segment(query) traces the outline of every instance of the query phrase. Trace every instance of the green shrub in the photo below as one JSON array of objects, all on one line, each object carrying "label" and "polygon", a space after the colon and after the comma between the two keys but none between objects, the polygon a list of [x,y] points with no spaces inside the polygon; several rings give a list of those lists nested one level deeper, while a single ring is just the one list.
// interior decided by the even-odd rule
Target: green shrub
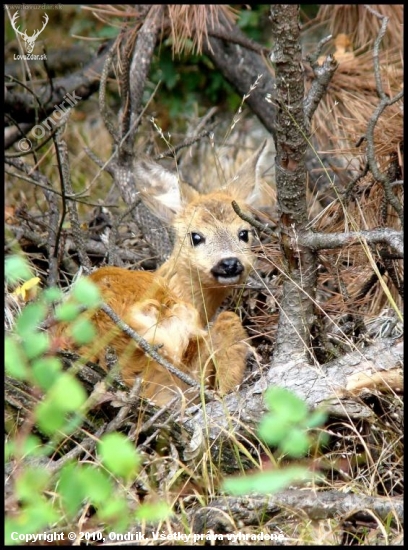
[{"label": "green shrub", "polygon": [[[284,388],[272,387],[265,392],[265,401],[270,411],[265,415],[260,424],[258,432],[259,437],[266,443],[277,448],[282,455],[297,459],[305,456],[313,444],[322,444],[325,440],[325,434],[320,431],[318,439],[309,431],[318,428],[326,419],[326,414],[320,410],[316,410],[310,413],[305,402],[294,394]],[[252,475],[229,479],[224,482],[224,488],[226,492],[237,495],[250,493],[273,494],[296,482],[310,480],[316,475],[304,466],[286,466]]]},{"label": "green shrub", "polygon": [[[170,511],[167,505],[161,503],[138,506],[135,511],[129,505],[127,491],[137,476],[141,460],[134,446],[122,433],[110,433],[100,437],[94,464],[69,461],[56,471],[46,467],[48,458],[57,453],[60,443],[82,425],[87,413],[87,394],[72,372],[64,372],[60,360],[52,354],[52,337],[41,328],[56,300],[61,298],[59,289],[48,289],[41,293],[36,301],[26,305],[16,319],[13,331],[6,336],[5,347],[5,360],[6,374],[10,377],[26,383],[35,394],[44,394],[38,404],[20,427],[8,435],[5,448],[5,462],[13,465],[11,480],[17,510],[7,516],[5,522],[5,544],[23,544],[24,540],[15,540],[15,533],[22,535],[41,533],[52,527],[53,531],[63,528],[76,518],[86,502],[94,507],[97,521],[116,531],[124,532],[134,520],[156,521],[167,517]],[[90,321],[78,317],[83,308],[96,308],[100,301],[98,289],[86,279],[78,281],[71,293],[72,297],[69,302],[55,306],[55,317],[70,324],[72,338],[79,344],[88,343],[94,336],[94,330]],[[31,278],[32,274],[26,263],[19,255],[6,258],[6,279],[9,286]],[[32,434],[32,425],[41,436]]]}]

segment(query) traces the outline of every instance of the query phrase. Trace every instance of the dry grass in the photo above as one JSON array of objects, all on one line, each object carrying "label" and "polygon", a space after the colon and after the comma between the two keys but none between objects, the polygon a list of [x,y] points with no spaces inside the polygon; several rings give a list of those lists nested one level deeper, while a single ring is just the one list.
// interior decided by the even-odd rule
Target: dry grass
[{"label": "dry grass", "polygon": [[[366,142],[361,140],[367,130],[367,125],[379,103],[374,73],[373,56],[373,46],[382,22],[362,5],[325,5],[320,7],[317,18],[311,23],[308,29],[309,36],[322,31],[323,26],[334,37],[326,46],[325,55],[332,52],[339,64],[327,91],[316,112],[312,124],[312,131],[319,148],[336,156],[345,170],[359,170],[365,163]],[[390,18],[386,33],[381,43],[380,56],[381,78],[384,91],[391,98],[401,91],[403,84],[402,23],[403,5],[378,5],[373,7],[380,13]],[[385,109],[376,124],[374,135],[375,154],[380,170],[386,172],[392,163],[397,159],[400,171],[403,172],[403,109],[402,100]],[[310,87],[313,77],[312,71],[308,68],[306,78],[306,89]],[[310,51],[314,51],[315,45],[309,45]],[[343,175],[339,171],[340,181]]]},{"label": "dry grass", "polygon": [[[160,19],[160,25],[164,34],[170,37],[174,54],[179,55],[186,49],[193,52],[201,53],[204,40],[208,39],[208,28],[216,28],[220,19],[227,23],[235,23],[239,12],[231,6],[225,5],[152,5],[149,10],[152,19],[156,18]],[[131,24],[133,30],[137,30],[143,22],[146,12],[145,7],[122,5],[95,5],[83,7],[89,10],[100,20],[109,25],[125,27]]]},{"label": "dry grass", "polygon": [[[350,51],[346,59],[338,55],[339,66],[329,86],[328,91],[316,112],[313,122],[313,132],[322,148],[336,154],[348,154],[361,159],[364,154],[364,147],[356,148],[355,144],[366,132],[367,124],[379,103],[376,87],[373,66],[372,51]],[[384,169],[384,159],[394,154],[402,157],[403,124],[402,102],[397,102],[386,109],[376,125],[374,136],[376,155]],[[381,53],[380,58],[382,80],[385,92],[391,97],[400,92],[403,84],[403,66],[401,50],[389,50]],[[312,74],[308,73],[309,86]]]},{"label": "dry grass", "polygon": [[[321,5],[316,18],[316,22],[327,24],[331,35],[336,36],[340,33],[347,34],[356,49],[361,47],[366,48],[373,45],[373,42],[377,36],[380,26],[380,22],[378,18],[362,5]],[[388,29],[383,41],[383,48],[387,50],[401,47],[403,39],[403,17],[404,7],[402,4],[398,5],[383,5],[379,4],[370,6],[381,15],[389,18]]]}]

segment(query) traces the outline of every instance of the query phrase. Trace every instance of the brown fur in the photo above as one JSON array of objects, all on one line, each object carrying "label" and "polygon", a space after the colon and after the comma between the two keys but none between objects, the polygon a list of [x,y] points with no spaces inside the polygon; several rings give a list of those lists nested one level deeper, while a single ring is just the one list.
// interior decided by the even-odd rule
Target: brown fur
[{"label": "brown fur", "polygon": [[[150,208],[167,221],[172,221],[177,237],[172,255],[156,273],[134,271],[113,267],[103,267],[88,277],[98,285],[104,301],[132,328],[154,346],[160,346],[159,353],[179,369],[223,394],[236,388],[242,381],[248,347],[245,341],[247,336],[238,316],[230,312],[222,312],[207,329],[218,308],[236,283],[243,283],[252,267],[251,240],[251,227],[234,213],[231,203],[235,198],[242,206],[245,199],[256,197],[255,167],[262,151],[262,147],[225,188],[207,195],[200,195],[192,189],[188,192],[188,203],[181,195],[180,187],[176,177],[155,164],[140,163],[136,170],[137,177],[147,185],[144,195]],[[106,344],[115,348],[123,379],[128,385],[132,385],[135,376],[141,374],[143,378],[143,395],[159,405],[165,404],[181,391],[188,399],[198,397],[188,386],[150,358],[102,312],[98,311],[92,318],[98,333],[97,344],[81,349],[106,368],[105,356]],[[218,278],[213,273],[212,269],[227,258],[235,258],[244,269],[236,277]],[[197,246],[192,245],[191,233],[199,233],[205,240]],[[248,243],[239,236],[241,231],[248,231]]]}]

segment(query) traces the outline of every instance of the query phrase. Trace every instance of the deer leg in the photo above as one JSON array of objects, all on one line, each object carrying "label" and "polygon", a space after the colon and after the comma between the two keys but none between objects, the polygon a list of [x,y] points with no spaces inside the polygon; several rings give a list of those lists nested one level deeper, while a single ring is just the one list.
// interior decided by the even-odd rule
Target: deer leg
[{"label": "deer leg", "polygon": [[246,342],[247,334],[241,323],[240,319],[235,313],[229,312],[222,312],[216,319],[210,330],[210,336],[213,349],[213,360],[215,371],[215,387],[222,395],[234,389],[242,382],[246,363],[246,359],[250,349]]},{"label": "deer leg", "polygon": [[231,312],[222,312],[217,318],[205,338],[201,339],[199,345],[195,345],[193,355],[187,360],[192,369],[197,372],[201,372],[201,379],[207,385],[223,394],[233,390],[242,382],[247,356],[250,348],[246,342],[247,334],[238,316]]}]

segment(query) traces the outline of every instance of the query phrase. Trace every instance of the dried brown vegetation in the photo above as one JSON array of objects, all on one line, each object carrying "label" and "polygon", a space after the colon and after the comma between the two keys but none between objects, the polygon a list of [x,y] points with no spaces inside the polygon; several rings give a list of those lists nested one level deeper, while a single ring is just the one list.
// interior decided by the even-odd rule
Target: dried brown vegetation
[{"label": "dried brown vegetation", "polygon": [[[329,27],[334,37],[323,51],[333,54],[338,64],[316,59],[322,73],[331,73],[320,94],[312,91],[320,70],[304,62],[306,95],[315,94],[317,108],[303,132],[313,146],[305,155],[310,184],[301,223],[293,219],[282,191],[269,177],[276,171],[271,157],[259,174],[271,183],[260,212],[241,212],[259,229],[258,263],[246,286],[239,286],[222,308],[236,311],[249,334],[257,356],[249,363],[241,390],[223,400],[218,395],[204,406],[177,413],[168,406],[159,412],[140,398],[140,387],[126,388],[118,381],[111,381],[89,410],[92,422],[63,443],[60,456],[49,460],[57,470],[68,454],[78,460],[95,461],[95,442],[104,430],[121,430],[134,442],[145,460],[137,481],[129,490],[135,502],[167,500],[176,513],[162,529],[171,532],[199,529],[225,533],[283,531],[289,542],[342,544],[397,543],[401,533],[403,480],[401,356],[403,289],[402,211],[403,207],[402,6],[374,6],[390,20],[373,62],[373,51],[383,21],[362,6],[321,6],[317,23]],[[97,6],[86,6],[99,20],[123,30],[115,42],[99,52],[86,73],[75,75],[89,94],[100,84],[99,106],[84,95],[84,114],[67,122],[65,135],[46,143],[34,154],[23,156],[11,144],[6,153],[6,253],[18,247],[30,258],[44,285],[68,286],[81,265],[154,270],[170,255],[172,232],[142,205],[134,166],[145,153],[178,172],[199,192],[211,192],[226,181],[268,134],[276,135],[275,122],[287,105],[273,92],[283,90],[269,61],[259,55],[264,46],[248,41],[235,24],[237,14],[227,6]],[[324,480],[309,491],[302,487],[271,497],[238,498],[221,496],[220,483],[228,473],[250,469],[269,471],[286,460],[259,440],[255,431],[264,411],[262,393],[268,384],[285,386],[302,395],[311,409],[324,402],[331,416],[323,429],[331,437],[327,446],[306,458],[307,465],[322,472]],[[226,79],[242,60],[255,86],[249,95],[245,74],[235,73],[235,88],[246,98],[236,116],[218,114],[218,126],[213,125],[214,110],[188,119],[185,132],[171,129],[172,138],[163,132],[143,94],[156,46],[167,36],[176,55],[191,41],[191,49],[205,52]],[[294,293],[310,301],[312,315],[298,318],[306,329],[307,339],[286,342],[294,354],[283,361],[276,343],[279,320],[295,316],[289,304],[283,306],[288,283],[294,283],[293,266],[299,267]],[[8,425],[25,430],[27,415],[38,398],[19,382],[7,379]],[[105,373],[93,365],[81,368],[78,376],[89,394],[96,394]],[[59,79],[45,83],[30,82],[47,115],[48,95],[58,104]],[[302,284],[310,266],[315,266],[315,284],[306,296]],[[9,295],[7,320],[10,329],[18,305]],[[298,168],[286,142],[287,165]],[[305,249],[315,263],[302,265]],[[11,83],[8,93],[21,92],[19,83]],[[67,369],[76,359],[65,353]],[[251,119],[250,108],[266,127]],[[6,113],[14,116],[13,105],[5,104]],[[276,172],[290,173],[279,164]],[[317,164],[320,176],[313,176]]]}]

